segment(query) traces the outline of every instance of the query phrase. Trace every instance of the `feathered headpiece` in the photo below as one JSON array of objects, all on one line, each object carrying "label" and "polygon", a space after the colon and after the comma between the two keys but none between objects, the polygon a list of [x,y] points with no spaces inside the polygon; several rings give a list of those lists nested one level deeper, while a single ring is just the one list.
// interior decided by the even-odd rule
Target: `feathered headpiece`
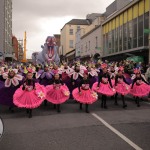
[{"label": "feathered headpiece", "polygon": [[88,71],[86,70],[84,70],[84,74],[88,75]]},{"label": "feathered headpiece", "polygon": [[35,71],[30,67],[27,68],[27,73],[33,73]]},{"label": "feathered headpiece", "polygon": [[101,66],[102,69],[107,68],[109,66],[105,63],[104,62]]},{"label": "feathered headpiece", "polygon": [[124,67],[122,66],[121,65],[118,69],[118,71],[124,71]]},{"label": "feathered headpiece", "polygon": [[141,73],[141,72],[139,68],[135,68],[134,71],[135,74]]},{"label": "feathered headpiece", "polygon": [[102,64],[102,60],[99,59],[98,62],[98,64]]},{"label": "feathered headpiece", "polygon": [[54,75],[56,74],[60,74],[58,72],[60,71],[57,70],[53,70]]}]

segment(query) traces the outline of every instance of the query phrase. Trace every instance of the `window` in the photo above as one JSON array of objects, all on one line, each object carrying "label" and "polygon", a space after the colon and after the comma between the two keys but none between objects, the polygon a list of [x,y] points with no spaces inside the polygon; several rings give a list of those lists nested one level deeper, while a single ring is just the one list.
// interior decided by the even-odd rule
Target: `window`
[{"label": "window", "polygon": [[105,43],[106,39],[105,41],[106,34],[104,34],[103,37],[103,42],[104,54],[106,54],[106,41]]},{"label": "window", "polygon": [[86,42],[85,48],[85,52],[87,52],[87,44]]},{"label": "window", "polygon": [[137,46],[137,19],[136,17],[133,21],[133,48],[136,48]]},{"label": "window", "polygon": [[73,35],[73,29],[70,29],[70,35]]},{"label": "window", "polygon": [[98,37],[96,37],[96,50],[98,47]]},{"label": "window", "polygon": [[80,26],[77,26],[77,32],[80,31]]},{"label": "window", "polygon": [[127,23],[123,25],[123,34],[124,32],[123,37],[123,50],[127,50]]},{"label": "window", "polygon": [[106,34],[105,47],[104,52],[105,50],[105,54],[108,54],[108,33],[106,33]]},{"label": "window", "polygon": [[70,40],[69,45],[70,48],[73,48],[74,41],[72,40]]},{"label": "window", "polygon": [[128,23],[128,49],[131,49],[132,47],[132,40],[133,36],[132,31],[132,21],[131,21],[129,22]]},{"label": "window", "polygon": [[83,53],[83,45],[81,45],[81,53]]},{"label": "window", "polygon": [[118,28],[116,28],[116,29],[115,33],[116,31],[115,40],[115,52],[118,52]]},{"label": "window", "polygon": [[122,26],[120,26],[119,29],[119,51],[122,51]]},{"label": "window", "polygon": [[141,15],[138,19],[138,45],[139,47],[143,46],[143,15]]},{"label": "window", "polygon": [[108,49],[109,52],[107,53],[111,54],[112,46],[112,34],[111,30],[108,34],[108,47],[109,51]]},{"label": "window", "polygon": [[90,40],[89,42],[89,52],[90,50]]},{"label": "window", "polygon": [[115,43],[114,45],[115,39],[115,30],[113,30],[112,33],[112,53],[114,53],[114,51]]},{"label": "window", "polygon": [[[147,12],[146,14],[145,12],[144,19],[144,29],[149,29],[149,12]],[[148,38],[149,40],[149,34],[145,33],[144,36],[144,46],[148,46],[149,42]]]}]

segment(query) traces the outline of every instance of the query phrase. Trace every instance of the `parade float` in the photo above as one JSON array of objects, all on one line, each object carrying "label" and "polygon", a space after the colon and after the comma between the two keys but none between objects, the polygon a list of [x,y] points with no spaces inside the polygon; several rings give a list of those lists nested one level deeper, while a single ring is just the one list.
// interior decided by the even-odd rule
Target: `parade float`
[{"label": "parade float", "polygon": [[58,48],[56,38],[53,36],[48,36],[46,39],[45,43],[43,43],[45,44],[41,46],[42,50],[42,51],[38,53],[36,57],[35,57],[33,53],[32,56],[33,62],[37,62],[35,63],[40,64],[44,66],[45,65],[53,64],[57,64],[58,65],[60,61],[59,55],[58,52]]}]

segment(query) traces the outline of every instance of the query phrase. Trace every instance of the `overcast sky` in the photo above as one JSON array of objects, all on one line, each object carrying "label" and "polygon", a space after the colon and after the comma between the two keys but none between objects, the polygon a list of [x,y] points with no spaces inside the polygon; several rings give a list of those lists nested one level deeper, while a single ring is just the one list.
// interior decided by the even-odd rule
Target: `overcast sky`
[{"label": "overcast sky", "polygon": [[13,35],[20,39],[23,39],[24,33],[24,31],[27,31],[27,50],[28,48],[27,57],[30,58],[32,53],[32,52],[39,51],[41,50],[41,46],[44,42],[47,36],[50,35],[56,34],[60,34],[60,30],[64,25],[66,23],[72,19],[85,19],[87,14],[94,13],[101,13],[105,12],[107,6],[113,2],[115,0],[61,0],[13,0]]}]

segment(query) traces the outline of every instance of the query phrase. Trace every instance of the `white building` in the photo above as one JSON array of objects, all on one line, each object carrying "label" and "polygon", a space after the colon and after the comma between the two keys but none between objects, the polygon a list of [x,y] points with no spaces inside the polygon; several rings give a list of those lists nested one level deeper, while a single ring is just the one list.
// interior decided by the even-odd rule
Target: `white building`
[{"label": "white building", "polygon": [[82,59],[88,59],[94,57],[94,59],[102,57],[103,53],[102,46],[102,27],[101,25],[104,20],[104,15],[102,14],[91,14],[86,17],[90,20],[91,24],[87,27],[84,29],[81,28],[76,34],[76,57],[80,57]]}]

